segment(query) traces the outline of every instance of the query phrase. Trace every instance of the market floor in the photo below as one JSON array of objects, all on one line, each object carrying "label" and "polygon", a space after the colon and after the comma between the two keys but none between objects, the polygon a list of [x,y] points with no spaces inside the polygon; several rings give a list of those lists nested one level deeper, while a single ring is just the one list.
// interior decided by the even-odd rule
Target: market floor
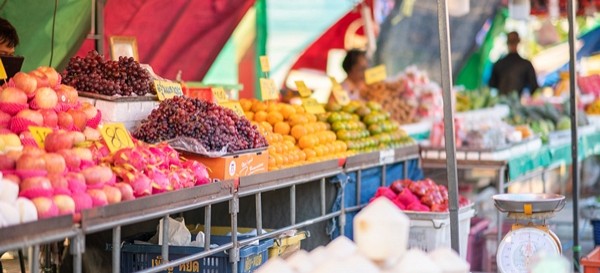
[{"label": "market floor", "polygon": [[[15,256],[13,257],[4,258],[1,260],[3,268],[3,272],[0,272],[1,273],[20,273],[21,271],[19,260],[17,255],[13,255]],[[27,269],[26,267],[26,272],[30,272]],[[2,256],[5,257],[7,256]]]}]

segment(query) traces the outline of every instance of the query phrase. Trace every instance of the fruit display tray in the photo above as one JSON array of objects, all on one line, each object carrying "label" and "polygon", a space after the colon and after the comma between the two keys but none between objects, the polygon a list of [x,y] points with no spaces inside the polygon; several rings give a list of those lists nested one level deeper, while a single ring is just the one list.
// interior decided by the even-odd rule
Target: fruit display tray
[{"label": "fruit display tray", "polygon": [[[539,150],[542,146],[542,142],[539,137],[535,136],[517,143],[510,144],[500,147],[482,149],[466,147],[460,147],[456,148],[456,156],[457,160],[470,160],[475,161],[479,160],[492,161],[499,161],[506,160],[530,152]],[[446,152],[445,147],[437,147],[429,146],[427,142],[425,142],[420,144],[421,159],[446,159]]]},{"label": "fruit display tray", "polygon": [[111,96],[103,95],[91,92],[82,91],[78,91],[79,96],[89,98],[104,100],[114,102],[121,102],[144,101],[158,101],[158,96],[156,95],[134,96]]}]

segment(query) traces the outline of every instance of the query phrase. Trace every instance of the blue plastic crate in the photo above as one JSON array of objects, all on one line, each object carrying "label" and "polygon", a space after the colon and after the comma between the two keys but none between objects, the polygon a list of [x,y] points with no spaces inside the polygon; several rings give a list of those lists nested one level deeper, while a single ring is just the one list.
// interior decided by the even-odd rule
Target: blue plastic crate
[{"label": "blue plastic crate", "polygon": [[600,220],[591,220],[591,222],[593,229],[593,235],[595,246],[599,246],[600,244]]},{"label": "blue plastic crate", "polygon": [[[121,272],[126,273],[134,272],[160,265],[162,261],[160,245],[146,244],[139,244],[125,243],[121,248]],[[167,273],[188,272],[213,273],[228,273],[233,272],[232,265],[229,261],[229,255],[223,251],[204,258],[177,266],[161,272]],[[262,241],[257,245],[246,246],[240,249],[240,260],[238,263],[238,272],[243,273],[251,273],[268,260],[268,249],[274,245],[274,239],[267,239]],[[173,260],[177,259],[204,251],[203,247],[173,246],[169,246],[169,260]],[[211,236],[211,243],[218,244],[226,244],[231,242],[231,237],[227,236]]]}]

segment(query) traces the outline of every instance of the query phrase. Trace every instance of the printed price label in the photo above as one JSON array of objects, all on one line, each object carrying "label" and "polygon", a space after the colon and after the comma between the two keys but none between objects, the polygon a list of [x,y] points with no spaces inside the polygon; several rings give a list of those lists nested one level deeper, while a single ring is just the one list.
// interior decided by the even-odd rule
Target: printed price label
[{"label": "printed price label", "polygon": [[386,70],[386,66],[384,65],[378,65],[378,66],[368,69],[365,72],[365,80],[366,84],[371,84],[383,81],[387,78]]},{"label": "printed price label", "polygon": [[302,104],[306,112],[313,114],[318,114],[325,113],[325,109],[324,109],[323,105],[319,104],[314,98],[303,98],[302,100]]},{"label": "printed price label", "polygon": [[307,87],[303,81],[295,81],[295,83],[299,93],[300,93],[301,97],[310,97],[312,93],[310,89]]},{"label": "printed price label", "polygon": [[3,64],[1,58],[0,60],[0,79],[7,79],[7,74],[5,70],[5,68]]},{"label": "printed price label", "polygon": [[380,164],[390,164],[394,162],[395,156],[395,151],[394,149],[390,149],[388,150],[384,150],[380,151],[380,156],[379,158]]},{"label": "printed price label", "polygon": [[217,103],[221,104],[220,103],[228,101],[228,98],[226,93],[223,88],[219,87],[213,87],[215,88],[211,88],[212,93],[217,102]]},{"label": "printed price label", "polygon": [[275,82],[271,79],[261,78],[260,81],[261,92],[261,96],[263,101],[268,100],[274,100],[279,99],[279,93],[276,86]]},{"label": "printed price label", "polygon": [[338,82],[335,78],[330,76],[330,80],[332,83],[332,94],[337,103],[343,106],[344,106],[350,103],[350,98],[348,94]]},{"label": "printed price label", "polygon": [[239,102],[235,101],[227,101],[229,102],[224,102],[220,103],[220,105],[226,108],[230,109],[234,112],[239,116],[245,117],[245,114]]},{"label": "printed price label", "polygon": [[29,126],[28,128],[32,135],[39,148],[44,149],[45,147],[44,143],[47,136],[49,134],[54,131],[51,128],[34,126]]},{"label": "printed price label", "polygon": [[124,148],[133,148],[134,144],[129,133],[125,127],[123,123],[108,123],[103,125],[100,129],[101,134],[112,154],[113,153]]},{"label": "printed price label", "polygon": [[260,64],[262,72],[269,72],[270,70],[270,65],[268,56],[259,56]]},{"label": "printed price label", "polygon": [[176,96],[183,96],[183,91],[180,83],[175,82],[156,80],[154,80],[154,84],[156,89],[159,100],[161,101],[172,98]]}]

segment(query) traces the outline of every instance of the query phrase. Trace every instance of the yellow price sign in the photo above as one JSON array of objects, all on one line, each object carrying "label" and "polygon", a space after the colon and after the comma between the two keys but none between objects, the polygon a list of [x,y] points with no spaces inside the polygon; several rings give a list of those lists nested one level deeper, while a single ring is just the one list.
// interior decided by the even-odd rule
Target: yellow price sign
[{"label": "yellow price sign", "polygon": [[300,93],[301,97],[310,97],[312,93],[310,89],[308,88],[304,82],[305,81],[295,81],[295,83],[299,93]]},{"label": "yellow price sign", "polygon": [[275,82],[271,79],[261,78],[260,81],[261,92],[261,96],[263,101],[268,100],[274,100],[279,99],[279,93],[276,86]]},{"label": "yellow price sign", "polygon": [[39,148],[44,149],[45,147],[44,143],[46,138],[48,134],[52,133],[53,131],[51,128],[34,126],[29,126],[28,128]]},{"label": "yellow price sign", "polygon": [[365,72],[365,80],[366,84],[371,84],[383,81],[387,78],[386,67],[385,65],[378,65],[378,66],[368,69]]},{"label": "yellow price sign", "polygon": [[227,108],[231,110],[239,116],[245,117],[245,115],[244,111],[239,102],[235,101],[230,101],[226,102],[220,103],[221,106]]},{"label": "yellow price sign", "polygon": [[306,112],[313,114],[318,114],[325,113],[325,109],[324,109],[323,105],[319,104],[314,98],[303,98],[302,100],[302,104]]},{"label": "yellow price sign", "polygon": [[330,80],[332,84],[332,93],[337,103],[343,106],[344,106],[350,103],[350,98],[348,94],[334,77],[330,76]]},{"label": "yellow price sign", "polygon": [[269,72],[270,70],[270,65],[268,56],[259,56],[260,64],[262,72]]},{"label": "yellow price sign", "polygon": [[217,101],[217,103],[225,102],[228,101],[228,98],[226,93],[223,88],[219,87],[213,87],[215,88],[211,88],[211,89],[213,96]]},{"label": "yellow price sign", "polygon": [[119,150],[125,148],[133,148],[134,144],[129,133],[125,127],[123,123],[107,123],[99,128],[102,136],[112,154]]},{"label": "yellow price sign", "polygon": [[172,98],[176,96],[183,96],[183,92],[181,84],[177,82],[166,81],[158,80],[154,80],[155,89],[156,89],[159,100],[161,101]]},{"label": "yellow price sign", "polygon": [[7,79],[8,77],[4,66],[1,59],[0,60],[0,79]]}]

